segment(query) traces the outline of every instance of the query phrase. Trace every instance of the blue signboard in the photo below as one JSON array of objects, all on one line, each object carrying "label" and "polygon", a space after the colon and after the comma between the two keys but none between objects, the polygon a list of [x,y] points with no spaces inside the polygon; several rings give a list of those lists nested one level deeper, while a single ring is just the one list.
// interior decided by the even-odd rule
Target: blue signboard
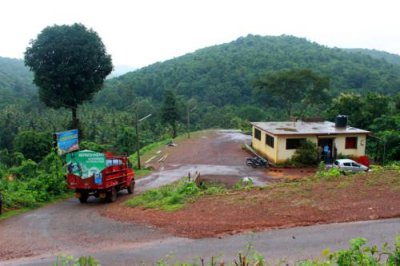
[{"label": "blue signboard", "polygon": [[73,130],[55,133],[56,137],[57,145],[57,151],[59,155],[63,155],[63,154],[78,150],[79,150],[78,134],[78,130],[77,129],[73,129]]}]

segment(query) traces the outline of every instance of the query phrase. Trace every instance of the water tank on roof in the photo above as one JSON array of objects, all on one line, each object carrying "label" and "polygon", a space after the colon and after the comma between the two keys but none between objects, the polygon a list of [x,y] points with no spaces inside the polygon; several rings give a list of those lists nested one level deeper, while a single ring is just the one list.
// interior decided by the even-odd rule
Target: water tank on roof
[{"label": "water tank on roof", "polygon": [[349,118],[345,115],[338,115],[336,118],[335,123],[335,127],[340,128],[346,128],[348,119]]}]

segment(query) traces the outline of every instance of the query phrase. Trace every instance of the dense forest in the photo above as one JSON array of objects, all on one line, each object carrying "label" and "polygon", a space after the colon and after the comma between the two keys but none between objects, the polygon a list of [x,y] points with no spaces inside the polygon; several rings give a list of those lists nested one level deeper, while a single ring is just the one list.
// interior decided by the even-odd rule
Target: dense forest
[{"label": "dense forest", "polygon": [[[149,66],[106,81],[104,88],[89,102],[79,106],[78,115],[82,132],[81,147],[100,151],[109,150],[121,153],[131,154],[136,150],[135,117],[141,118],[151,114],[149,118],[139,123],[140,147],[185,132],[189,127],[191,131],[209,128],[237,128],[249,130],[249,121],[287,120],[294,116],[302,119],[311,117],[332,120],[339,114],[349,115],[350,125],[370,130],[374,133],[367,143],[368,152],[370,156],[380,162],[400,159],[400,56],[384,52],[361,49],[346,49],[330,48],[292,36],[266,37],[249,35],[228,43],[205,48],[183,56]],[[28,190],[36,187],[61,194],[65,188],[58,184],[62,178],[62,162],[50,153],[52,146],[52,133],[71,128],[70,112],[67,108],[51,109],[39,100],[38,90],[32,83],[33,76],[21,60],[0,58],[0,190],[9,191],[18,203],[19,195],[11,192],[15,183],[2,182],[2,178],[11,176],[25,182],[22,188]],[[297,81],[300,87],[290,86],[280,89],[279,82],[271,83],[271,79],[278,81],[286,78]],[[44,180],[54,180],[50,183],[29,180],[29,176],[38,176]],[[34,201],[46,200],[47,194],[36,194]],[[274,84],[273,90],[264,84]],[[190,115],[190,126],[186,123]],[[33,199],[20,198],[29,202]]]},{"label": "dense forest", "polygon": [[[400,56],[383,52],[360,49],[347,50],[326,47],[303,39],[291,36],[267,37],[249,35],[228,43],[205,48],[183,56],[149,66],[106,81],[105,88],[98,93],[92,102],[81,106],[78,113],[84,133],[84,140],[102,145],[106,148],[114,148],[124,152],[133,152],[135,140],[134,131],[134,110],[138,110],[140,117],[151,113],[152,117],[141,124],[143,132],[142,145],[164,138],[169,134],[170,127],[162,123],[161,109],[165,91],[171,90],[175,93],[180,116],[178,127],[179,132],[186,130],[187,111],[190,110],[191,130],[214,127],[231,128],[245,127],[248,121],[263,120],[283,120],[288,118],[277,97],[271,94],[258,92],[253,84],[268,73],[292,69],[309,69],[321,76],[329,79],[329,84],[323,102],[305,113],[300,99],[294,106],[293,114],[298,115],[334,119],[334,114],[329,110],[333,99],[341,93],[351,93],[363,97],[372,92],[384,95],[393,95],[400,91],[400,65],[392,63],[399,61]],[[67,110],[55,110],[45,107],[38,98],[37,89],[32,84],[32,75],[21,60],[0,58],[0,100],[1,134],[0,149],[14,150],[13,141],[19,132],[30,130],[50,133],[68,128],[69,118]],[[350,114],[350,121],[358,120]],[[362,124],[357,126],[366,127]]]}]

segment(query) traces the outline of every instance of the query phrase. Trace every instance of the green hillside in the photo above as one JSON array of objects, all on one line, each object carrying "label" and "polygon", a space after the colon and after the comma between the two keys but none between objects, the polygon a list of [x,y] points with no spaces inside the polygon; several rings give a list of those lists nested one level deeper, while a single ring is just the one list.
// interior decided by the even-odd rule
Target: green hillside
[{"label": "green hillside", "polygon": [[[187,129],[187,111],[190,110],[190,130],[198,130],[208,128],[234,128],[249,129],[249,121],[287,120],[289,115],[284,108],[282,99],[265,92],[259,94],[255,92],[254,83],[267,73],[275,73],[282,70],[309,69],[323,78],[328,77],[330,81],[330,87],[326,94],[319,91],[307,97],[300,92],[290,99],[291,115],[304,118],[315,117],[333,120],[337,114],[349,114],[353,126],[370,129],[376,132],[388,129],[392,130],[397,118],[391,121],[389,115],[397,115],[400,105],[400,65],[391,64],[381,58],[377,58],[358,52],[350,52],[344,49],[330,48],[292,36],[266,37],[249,35],[228,43],[205,48],[183,56],[149,66],[106,81],[106,85],[91,102],[86,103],[79,107],[78,115],[83,133],[83,140],[90,142],[90,146],[105,149],[111,147],[120,152],[132,153],[136,149],[135,138],[135,111],[134,106],[138,105],[138,118],[152,114],[150,118],[140,123],[141,131],[140,146],[164,139],[170,135],[171,129],[175,127],[179,134]],[[14,140],[25,131],[45,132],[49,134],[70,128],[70,111],[63,108],[56,110],[47,107],[37,98],[37,88],[32,85],[32,75],[20,60],[0,58],[0,150],[15,151]],[[165,106],[165,90],[173,90],[175,97],[176,106]],[[176,121],[166,121],[163,110],[174,109]],[[373,119],[387,114],[389,120],[382,120],[374,128]],[[354,92],[358,94],[341,96],[341,92]],[[315,103],[309,101],[317,98],[321,99]],[[367,92],[377,92],[383,95],[371,94]]]},{"label": "green hillside", "polygon": [[25,100],[35,94],[37,90],[35,86],[32,84],[32,80],[33,76],[29,70],[29,69],[24,66],[24,62],[22,60],[7,58],[0,57],[0,107],[9,104]]},{"label": "green hillside", "polygon": [[389,52],[380,51],[372,49],[346,49],[344,50],[349,51],[354,53],[358,53],[371,56],[373,58],[378,59],[382,59],[389,63],[397,65],[400,65],[400,56],[396,54],[388,53]]},{"label": "green hillside", "polygon": [[[201,49],[192,53],[161,63],[157,63],[109,81],[106,89],[101,92],[98,98],[98,102],[106,102],[107,98],[111,103],[125,102],[127,91],[132,89],[137,96],[148,97],[159,101],[162,97],[164,89],[174,89],[177,94],[216,106],[248,104],[254,102],[252,82],[265,72],[296,68],[308,68],[319,74],[329,77],[331,86],[330,95],[335,96],[338,92],[351,90],[362,93],[369,91],[374,91],[386,93],[394,93],[400,90],[400,67],[361,53],[350,53],[342,49],[330,48],[299,38],[291,36],[265,37],[251,35],[237,39],[233,42]],[[118,89],[118,93],[114,90]]]}]

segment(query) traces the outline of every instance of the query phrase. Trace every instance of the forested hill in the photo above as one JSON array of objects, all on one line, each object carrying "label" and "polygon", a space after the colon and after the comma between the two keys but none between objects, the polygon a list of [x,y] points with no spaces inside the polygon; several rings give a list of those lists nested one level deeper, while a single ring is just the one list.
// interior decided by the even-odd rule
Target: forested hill
[{"label": "forested hill", "polygon": [[296,68],[308,68],[320,74],[330,77],[331,85],[331,95],[335,95],[339,92],[353,90],[360,92],[373,91],[392,93],[399,91],[400,87],[400,66],[390,64],[384,60],[373,58],[371,56],[359,53],[350,53],[346,50],[335,48],[330,48],[310,42],[305,39],[291,36],[266,37],[251,35],[237,39],[233,42],[201,49],[189,54],[161,63],[157,63],[109,81],[107,88],[100,93],[98,100],[102,102],[109,100],[113,103],[124,102],[132,87],[136,95],[161,100],[164,89],[173,89],[180,95],[190,98],[196,98],[201,101],[218,106],[229,104],[237,104],[250,103],[252,99],[252,82],[265,72]]},{"label": "forested hill", "polygon": [[373,58],[379,59],[383,59],[389,63],[393,64],[400,65],[400,56],[398,55],[382,51],[371,49],[344,49],[351,52],[358,53],[371,56]]},{"label": "forested hill", "polygon": [[32,82],[33,76],[27,67],[25,67],[23,60],[0,57],[0,106],[8,103],[12,103],[18,100],[26,99],[38,91]]}]

